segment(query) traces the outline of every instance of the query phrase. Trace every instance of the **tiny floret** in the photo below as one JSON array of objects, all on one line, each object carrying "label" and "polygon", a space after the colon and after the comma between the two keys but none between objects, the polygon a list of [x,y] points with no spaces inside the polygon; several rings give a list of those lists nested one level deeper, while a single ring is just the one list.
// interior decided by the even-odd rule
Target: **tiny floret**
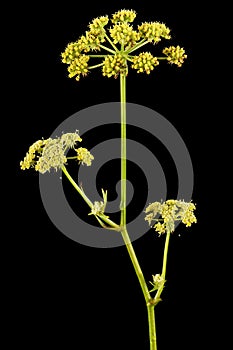
[{"label": "tiny floret", "polygon": [[136,16],[136,12],[133,10],[120,10],[113,14],[112,19],[112,23],[116,23],[120,22],[122,23],[133,22]]},{"label": "tiny floret", "polygon": [[150,74],[151,71],[155,69],[153,68],[159,64],[159,63],[158,59],[155,57],[149,52],[142,52],[144,53],[140,53],[138,56],[134,56],[133,61],[132,68],[137,70],[138,73],[143,73]]},{"label": "tiny floret", "polygon": [[155,44],[162,40],[160,39],[162,38],[169,39],[171,38],[170,34],[170,30],[165,24],[158,22],[145,22],[138,26],[138,28],[141,38],[145,38],[146,40]]},{"label": "tiny floret", "polygon": [[128,73],[126,59],[119,54],[117,54],[113,56],[109,55],[105,58],[102,70],[103,76],[112,77],[113,75],[116,79],[117,78],[119,74],[123,74],[127,75]]},{"label": "tiny floret", "polygon": [[136,44],[136,42],[140,40],[140,35],[137,31],[133,30],[133,28],[130,24],[126,23],[117,23],[111,28],[110,29],[110,34],[113,40],[114,44],[119,44],[124,45],[124,49],[128,49],[132,47]]},{"label": "tiny floret", "polygon": [[163,53],[167,56],[167,59],[169,63],[177,65],[179,67],[181,67],[184,61],[187,57],[186,53],[185,55],[185,50],[179,46],[171,46],[163,49]]},{"label": "tiny floret", "polygon": [[76,149],[77,155],[77,159],[82,165],[85,164],[88,166],[91,166],[92,162],[92,161],[94,158],[94,156],[85,148],[79,147],[81,148]]},{"label": "tiny floret", "polygon": [[28,151],[25,156],[23,161],[20,162],[20,166],[22,170],[25,170],[31,168],[29,167],[34,167],[38,160],[38,157],[40,157],[42,153],[43,149],[47,142],[47,140],[38,140],[30,146]]},{"label": "tiny floret", "polygon": [[65,133],[61,136],[60,140],[62,144],[64,149],[69,148],[74,148],[74,147],[77,142],[81,142],[82,140],[78,133],[78,131],[77,129],[75,133]]},{"label": "tiny floret", "polygon": [[80,76],[86,76],[88,72],[88,66],[89,56],[81,54],[80,53],[79,57],[74,59],[71,63],[68,68],[69,76],[69,78],[76,76],[76,80],[78,81],[80,80]]}]

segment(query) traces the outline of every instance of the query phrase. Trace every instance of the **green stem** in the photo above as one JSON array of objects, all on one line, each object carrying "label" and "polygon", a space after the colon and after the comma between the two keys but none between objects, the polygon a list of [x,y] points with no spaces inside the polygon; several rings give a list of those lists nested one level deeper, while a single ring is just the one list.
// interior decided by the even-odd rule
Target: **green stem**
[{"label": "green stem", "polygon": [[157,350],[157,345],[156,330],[155,317],[154,306],[152,305],[148,305],[147,308],[148,315],[149,333],[150,346],[150,350]]},{"label": "green stem", "polygon": [[171,236],[170,232],[167,232],[166,237],[164,249],[163,261],[162,274],[161,276],[165,279],[166,273],[167,262],[168,250],[169,243],[170,239],[170,234]]},{"label": "green stem", "polygon": [[[78,192],[90,208],[94,207],[93,206],[93,204],[83,191],[77,184],[73,179],[67,170],[65,166],[63,166],[62,169],[63,172],[67,178],[73,186]],[[120,231],[120,227],[106,216],[105,214],[98,214],[98,217],[103,221],[106,223],[111,227],[119,231]]]},{"label": "green stem", "polygon": [[121,232],[122,236],[132,263],[139,281],[143,294],[145,298],[146,304],[149,304],[151,298],[145,279],[140,266],[133,247],[129,236],[126,227],[124,227]]},{"label": "green stem", "polygon": [[65,166],[63,166],[62,169],[63,173],[65,174],[67,178],[73,186],[78,192],[90,208],[94,207],[93,206],[93,204],[85,194],[83,191],[77,184],[73,179],[67,170]]},{"label": "green stem", "polygon": [[121,108],[121,201],[120,206],[121,214],[120,225],[123,227],[127,226],[126,225],[126,177],[126,144],[126,77],[123,73],[120,76],[120,86]]},{"label": "green stem", "polygon": [[92,58],[102,58],[106,57],[106,54],[104,55],[105,54],[101,55],[97,55],[93,54],[95,55],[89,54],[91,55],[87,55]]},{"label": "green stem", "polygon": [[90,66],[89,65],[88,69],[92,69],[100,67],[104,65],[104,63],[101,63],[96,65]]},{"label": "green stem", "polygon": [[157,350],[156,336],[155,319],[153,300],[148,289],[145,279],[138,261],[126,228],[126,178],[126,162],[127,158],[126,147],[126,77],[123,73],[120,76],[120,85],[121,107],[121,205],[120,203],[121,217],[120,224],[122,237],[126,246],[129,255],[136,274],[138,279],[146,302],[148,315],[149,336],[150,342],[150,350]]},{"label": "green stem", "polygon": [[[170,238],[170,232],[167,232],[166,237],[164,249],[163,260],[162,272],[161,277],[165,280],[166,275],[167,259],[168,253],[168,249]],[[160,297],[164,287],[164,283],[158,290],[154,298],[155,301],[159,301],[160,299]]]},{"label": "green stem", "polygon": [[109,48],[105,46],[100,44],[99,46],[105,50],[113,54],[117,53],[113,50],[111,49],[109,49]]},{"label": "green stem", "polygon": [[143,46],[147,44],[149,42],[145,39],[142,39],[141,41],[132,48],[126,51],[127,55],[128,54],[135,51],[136,50]]},{"label": "green stem", "polygon": [[107,34],[105,34],[106,39],[107,39],[110,44],[114,49],[116,52],[119,52],[118,48],[117,48],[110,38],[109,38]]}]

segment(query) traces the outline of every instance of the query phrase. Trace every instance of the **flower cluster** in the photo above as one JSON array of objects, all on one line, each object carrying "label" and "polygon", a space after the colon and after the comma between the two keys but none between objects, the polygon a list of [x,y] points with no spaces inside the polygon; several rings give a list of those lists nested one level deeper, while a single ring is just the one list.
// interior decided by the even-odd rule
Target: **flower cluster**
[{"label": "flower cluster", "polygon": [[[136,56],[131,55],[134,51],[149,43],[158,44],[162,39],[170,39],[170,29],[164,23],[156,22],[144,22],[136,27],[138,28],[135,30],[132,23],[136,17],[136,11],[123,9],[114,13],[110,19],[106,16],[95,18],[89,23],[88,30],[75,42],[68,44],[64,52],[61,54],[63,63],[68,64],[68,76],[79,81],[81,76],[86,76],[88,72],[92,69],[102,66],[102,72],[104,76],[117,78],[119,74],[128,75],[128,63],[132,62],[132,68],[137,70],[138,73],[144,73],[149,74],[159,63],[160,59],[166,60],[170,63],[177,65],[179,67],[183,64],[184,60],[187,56],[183,48],[171,46],[164,49],[163,52],[164,56],[159,56],[155,57],[149,52],[144,52],[140,53]],[[103,61],[97,64],[89,65],[89,61],[94,58],[99,58]],[[93,51],[103,51],[108,51],[100,54],[92,54]],[[107,28],[108,23],[112,23],[111,27]],[[111,47],[105,46],[107,42]]]},{"label": "flower cluster", "polygon": [[175,228],[175,222],[180,221],[188,227],[193,223],[198,222],[193,212],[196,208],[192,202],[186,202],[179,200],[168,200],[162,203],[158,202],[151,203],[146,209],[145,212],[148,213],[145,218],[146,222],[147,220],[150,226],[152,221],[156,222],[153,227],[160,235],[167,232],[174,232]]},{"label": "flower cluster", "polygon": [[78,82],[80,80],[80,76],[86,76],[88,72],[88,62],[90,57],[89,56],[80,54],[79,57],[74,59],[70,64],[68,68],[69,76],[71,78],[75,76],[77,77],[75,78]]},{"label": "flower cluster", "polygon": [[43,151],[36,164],[35,165],[35,170],[38,171],[43,174],[53,168],[57,171],[60,167],[61,169],[67,161],[67,159],[64,153],[64,149],[62,143],[61,143],[59,138],[55,138],[57,139],[48,139],[46,145],[43,150]]},{"label": "flower cluster", "polygon": [[43,149],[47,142],[47,140],[38,140],[30,146],[28,152],[27,152],[25,157],[24,157],[23,161],[20,162],[20,166],[22,170],[24,170],[28,169],[36,164],[38,160],[38,157],[42,155]]},{"label": "flower cluster", "polygon": [[137,70],[138,73],[141,73],[146,72],[148,75],[154,68],[154,67],[158,65],[159,63],[158,59],[155,57],[149,52],[142,52],[144,53],[140,53],[138,56],[134,56],[133,61],[132,68]]},{"label": "flower cluster", "polygon": [[137,31],[133,30],[133,27],[127,23],[117,23],[111,28],[110,29],[110,36],[112,37],[113,41],[114,44],[118,44],[123,45],[126,50],[133,47],[136,43],[136,42],[140,40],[140,35]]},{"label": "flower cluster", "polygon": [[[39,140],[32,145],[24,158],[24,160],[20,162],[20,166],[22,170],[33,168],[43,174],[53,168],[57,171],[65,165],[67,161],[67,156],[66,158],[65,152],[76,145],[76,143],[82,141],[77,131],[74,133],[65,133],[60,136],[62,137],[53,138],[55,139],[50,138],[46,140]],[[91,161],[95,158],[85,149],[81,148],[77,155],[77,158],[82,164],[91,165]]]},{"label": "flower cluster", "polygon": [[161,39],[162,38],[169,39],[171,38],[170,34],[170,30],[165,24],[158,22],[145,22],[138,26],[138,28],[141,38],[145,38],[148,41],[154,43],[158,43]]},{"label": "flower cluster", "polygon": [[179,46],[175,47],[174,46],[170,46],[170,47],[165,48],[164,47],[163,52],[167,57],[168,62],[172,64],[176,64],[179,67],[181,67],[184,61],[187,57],[186,53],[185,55],[185,50]]},{"label": "flower cluster", "polygon": [[122,23],[133,22],[136,16],[136,12],[132,10],[119,10],[121,11],[117,11],[114,15],[113,13],[112,19],[112,23],[116,24],[117,23],[121,22]]},{"label": "flower cluster", "polygon": [[90,30],[86,32],[86,41],[88,49],[92,51],[99,51],[100,49],[100,45],[106,41],[105,36],[106,32],[104,27],[108,24],[109,18],[108,20],[108,16],[101,16],[101,17],[93,19],[93,20],[89,25]]},{"label": "flower cluster", "polygon": [[106,56],[105,60],[104,61],[102,71],[104,76],[110,77],[113,76],[116,78],[117,78],[119,74],[123,74],[127,75],[128,71],[126,59],[119,54],[117,54],[113,56],[110,55]]},{"label": "flower cluster", "polygon": [[77,155],[77,160],[82,164],[86,164],[87,166],[91,166],[92,162],[92,161],[94,158],[94,156],[85,148],[79,147],[81,148],[76,149]]}]

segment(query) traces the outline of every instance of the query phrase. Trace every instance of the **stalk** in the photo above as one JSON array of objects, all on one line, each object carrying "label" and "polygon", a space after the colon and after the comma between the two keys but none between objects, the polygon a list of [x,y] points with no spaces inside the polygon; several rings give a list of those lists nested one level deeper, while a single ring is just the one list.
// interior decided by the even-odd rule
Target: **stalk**
[{"label": "stalk", "polygon": [[127,231],[126,222],[126,196],[127,186],[126,188],[127,172],[126,163],[127,159],[126,136],[126,77],[123,73],[120,76],[120,86],[121,108],[121,201],[120,205],[121,215],[120,224],[122,237],[126,246],[127,250],[133,266],[141,287],[146,302],[147,308],[148,318],[149,334],[150,346],[150,350],[157,350],[155,319],[153,299],[151,297],[143,274],[137,258],[129,236]]}]

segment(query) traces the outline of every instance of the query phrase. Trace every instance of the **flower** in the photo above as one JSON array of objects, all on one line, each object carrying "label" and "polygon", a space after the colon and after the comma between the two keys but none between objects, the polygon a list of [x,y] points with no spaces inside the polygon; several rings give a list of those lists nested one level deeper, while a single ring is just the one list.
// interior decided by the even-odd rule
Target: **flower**
[{"label": "flower", "polygon": [[170,34],[170,30],[165,24],[158,22],[145,22],[138,26],[138,28],[141,38],[145,38],[146,40],[150,42],[157,43],[161,40],[161,38],[169,39],[171,38]]},{"label": "flower", "polygon": [[81,164],[86,164],[87,166],[91,166],[92,161],[94,158],[94,156],[85,148],[79,147],[81,148],[76,149],[77,154],[77,158]]},{"label": "flower", "polygon": [[[123,9],[114,13],[110,19],[107,15],[95,18],[90,22],[86,31],[77,41],[69,44],[61,55],[63,63],[68,64],[68,76],[79,81],[81,76],[86,77],[89,71],[98,67],[102,67],[102,72],[104,76],[117,78],[120,74],[127,76],[128,72],[128,63],[132,62],[131,67],[139,73],[143,73],[150,74],[154,67],[158,65],[160,60],[165,60],[180,67],[187,56],[183,48],[171,46],[163,50],[164,56],[160,58],[160,54],[156,57],[149,52],[143,52],[136,55],[131,55],[134,51],[149,43],[157,44],[162,38],[167,39],[171,39],[170,30],[164,23],[156,22],[144,22],[137,26],[137,30],[135,30],[132,24],[136,17],[136,11]],[[89,65],[89,59],[101,59],[100,63]],[[107,27],[108,23],[112,23],[111,28]],[[92,54],[93,51],[98,51],[98,54]]]},{"label": "flower", "polygon": [[43,174],[53,168],[57,171],[58,169],[63,167],[66,164],[67,160],[65,153],[69,148],[74,148],[76,142],[81,142],[82,140],[79,135],[77,129],[75,133],[64,133],[61,137],[53,138],[55,139],[50,138],[46,140],[39,140],[29,147],[29,150],[24,158],[24,160],[20,162],[20,166],[22,170],[33,168]]},{"label": "flower", "polygon": [[158,65],[159,63],[158,59],[155,57],[149,52],[142,52],[144,53],[140,53],[138,56],[134,56],[133,61],[132,68],[137,70],[138,73],[141,73],[146,72],[148,75],[154,68],[154,67]]},{"label": "flower", "polygon": [[136,12],[133,10],[120,10],[113,14],[112,19],[112,23],[116,23],[115,24],[120,22],[123,23],[129,22],[133,22],[136,16]]},{"label": "flower", "polygon": [[103,16],[96,18],[92,20],[92,21],[89,25],[90,31],[95,35],[99,35],[101,32],[101,34],[105,31],[104,28],[108,23],[109,19],[108,20],[108,16]]},{"label": "flower", "polygon": [[79,56],[72,61],[68,68],[69,76],[69,78],[76,76],[76,80],[78,81],[80,80],[80,76],[86,76],[88,72],[88,62],[90,58],[89,56],[82,54],[79,55]]},{"label": "flower", "polygon": [[194,214],[196,207],[192,202],[187,202],[179,200],[175,200],[171,199],[166,201],[162,203],[158,202],[151,203],[146,209],[145,211],[147,214],[145,219],[151,226],[151,222],[154,221],[156,222],[153,227],[160,235],[167,232],[174,232],[175,228],[175,222],[180,221],[186,225],[186,227],[190,227],[192,223],[196,223],[197,220]]},{"label": "flower", "polygon": [[41,156],[35,166],[35,170],[38,171],[43,174],[53,168],[57,171],[58,169],[63,167],[66,164],[67,160],[66,155],[65,157],[63,145],[59,138],[55,139],[48,139]]},{"label": "flower", "polygon": [[171,46],[163,49],[163,52],[167,57],[168,62],[172,64],[175,64],[179,67],[181,67],[184,61],[187,57],[186,53],[185,55],[185,50],[179,46]]},{"label": "flower", "polygon": [[114,45],[120,43],[118,44],[124,45],[124,49],[128,49],[134,46],[139,39],[140,41],[140,35],[137,31],[133,30],[133,27],[127,23],[122,22],[124,23],[119,23],[115,24],[111,29],[110,27],[110,36],[112,37]]},{"label": "flower", "polygon": [[77,129],[75,133],[64,133],[60,138],[60,142],[61,142],[64,149],[69,148],[74,148],[74,147],[77,142],[81,142],[82,140],[78,133],[78,131]]},{"label": "flower", "polygon": [[102,70],[103,76],[105,76],[109,77],[113,76],[116,78],[117,78],[119,74],[123,74],[127,75],[128,73],[128,71],[126,59],[119,54],[117,54],[113,56],[109,55],[105,58]]},{"label": "flower", "polygon": [[67,64],[71,64],[73,60],[79,57],[81,52],[83,49],[83,47],[80,47],[79,42],[73,42],[68,44],[65,50],[61,55],[62,59],[62,62]]},{"label": "flower", "polygon": [[41,154],[43,150],[43,147],[46,145],[47,141],[48,140],[38,140],[29,147],[29,151],[26,154],[23,161],[20,162],[20,166],[22,170],[24,170],[28,169],[36,164],[37,160],[37,156],[38,158]]}]

